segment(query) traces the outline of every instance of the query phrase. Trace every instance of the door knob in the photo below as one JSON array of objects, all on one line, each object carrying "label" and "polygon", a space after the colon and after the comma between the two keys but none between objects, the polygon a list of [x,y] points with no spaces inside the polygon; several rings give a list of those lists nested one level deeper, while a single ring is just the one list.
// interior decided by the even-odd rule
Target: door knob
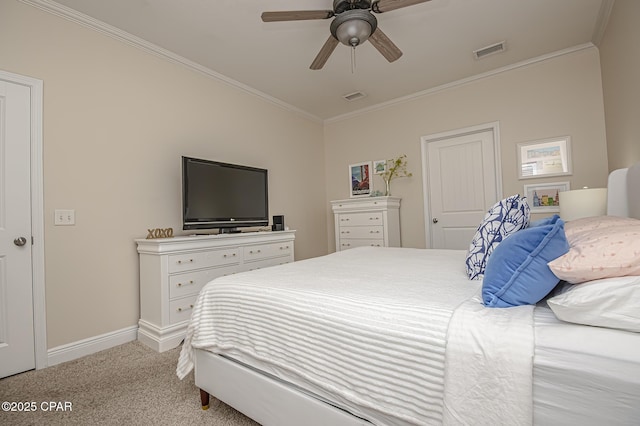
[{"label": "door knob", "polygon": [[15,239],[14,240],[14,244],[17,246],[23,246],[26,244],[27,240],[25,237],[19,237]]},{"label": "door knob", "polygon": [[432,221],[434,224],[438,223],[438,219],[437,218],[433,218]]}]

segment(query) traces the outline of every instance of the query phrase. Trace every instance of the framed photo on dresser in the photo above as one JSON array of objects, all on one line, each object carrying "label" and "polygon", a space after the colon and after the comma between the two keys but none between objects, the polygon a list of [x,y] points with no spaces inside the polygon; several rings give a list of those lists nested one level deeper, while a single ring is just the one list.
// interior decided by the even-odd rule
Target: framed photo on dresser
[{"label": "framed photo on dresser", "polygon": [[358,163],[349,165],[350,193],[350,198],[359,197],[368,197],[371,193],[371,182],[372,162],[366,162]]}]

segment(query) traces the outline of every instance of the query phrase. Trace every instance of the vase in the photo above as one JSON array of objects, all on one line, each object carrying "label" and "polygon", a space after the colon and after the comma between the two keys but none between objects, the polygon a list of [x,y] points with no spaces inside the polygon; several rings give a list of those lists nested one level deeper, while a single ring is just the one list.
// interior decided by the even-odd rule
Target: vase
[{"label": "vase", "polygon": [[389,180],[385,180],[386,187],[384,195],[386,196],[390,196],[391,195],[390,190],[390,178]]}]

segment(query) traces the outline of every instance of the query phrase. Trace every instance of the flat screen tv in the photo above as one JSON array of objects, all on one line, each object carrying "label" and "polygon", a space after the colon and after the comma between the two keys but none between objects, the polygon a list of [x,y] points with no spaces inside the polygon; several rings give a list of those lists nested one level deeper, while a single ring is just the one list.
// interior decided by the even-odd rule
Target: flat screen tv
[{"label": "flat screen tv", "polygon": [[182,156],[182,165],[183,230],[218,229],[220,233],[239,232],[239,227],[267,226],[269,222],[268,201],[268,171],[264,169]]}]

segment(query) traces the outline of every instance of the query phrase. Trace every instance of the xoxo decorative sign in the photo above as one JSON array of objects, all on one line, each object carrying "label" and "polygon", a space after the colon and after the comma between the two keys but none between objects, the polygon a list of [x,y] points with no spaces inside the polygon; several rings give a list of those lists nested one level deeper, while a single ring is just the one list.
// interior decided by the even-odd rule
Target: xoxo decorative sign
[{"label": "xoxo decorative sign", "polygon": [[148,229],[148,233],[146,237],[146,239],[168,238],[174,237],[173,236],[173,228],[156,228],[154,229]]}]

